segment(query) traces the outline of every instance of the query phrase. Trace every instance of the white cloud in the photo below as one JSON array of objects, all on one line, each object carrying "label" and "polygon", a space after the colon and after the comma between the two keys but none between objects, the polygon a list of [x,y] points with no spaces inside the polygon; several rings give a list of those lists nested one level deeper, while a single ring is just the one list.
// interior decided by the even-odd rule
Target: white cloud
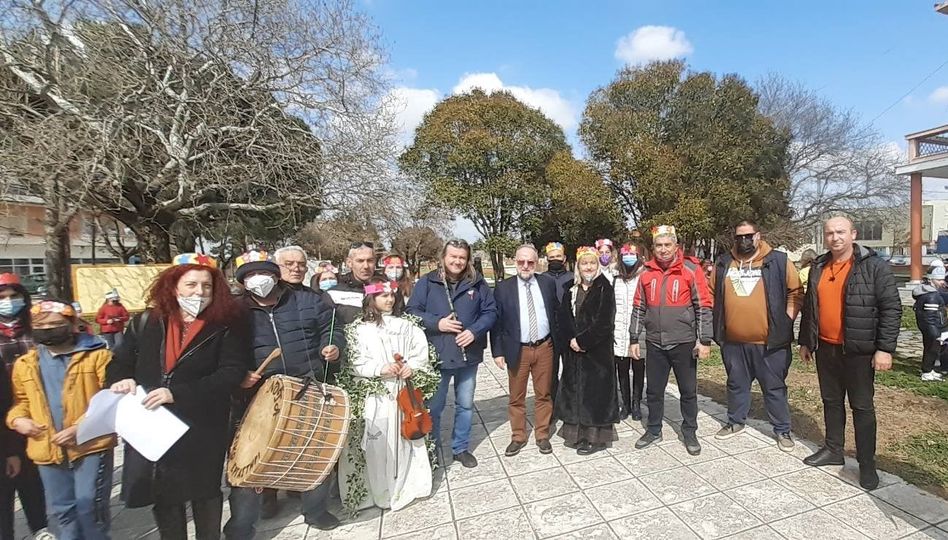
[{"label": "white cloud", "polygon": [[395,87],[389,93],[389,102],[397,131],[397,143],[401,146],[408,146],[413,139],[415,129],[422,121],[426,113],[430,111],[441,98],[441,93],[436,89],[424,89],[404,87]]},{"label": "white cloud", "polygon": [[577,108],[568,100],[562,97],[558,91],[550,88],[534,88],[523,86],[507,86],[496,73],[489,72],[487,73],[470,73],[463,75],[453,89],[453,94],[458,94],[468,92],[475,88],[480,88],[488,93],[504,90],[508,91],[517,99],[530,106],[538,109],[569,133],[575,129],[578,123],[578,115]]},{"label": "white cloud", "polygon": [[928,98],[931,102],[939,104],[948,104],[948,86],[943,86],[936,89],[930,94]]},{"label": "white cloud", "polygon": [[644,64],[654,60],[665,60],[684,57],[693,52],[693,47],[686,37],[684,32],[675,28],[666,26],[650,26],[640,27],[617,41],[615,56],[618,60],[630,65]]}]

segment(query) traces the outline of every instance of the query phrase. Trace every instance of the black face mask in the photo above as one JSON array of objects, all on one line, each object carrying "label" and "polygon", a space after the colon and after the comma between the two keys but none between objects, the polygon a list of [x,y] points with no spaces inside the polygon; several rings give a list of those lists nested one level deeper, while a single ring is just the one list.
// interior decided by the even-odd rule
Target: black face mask
[{"label": "black face mask", "polygon": [[34,329],[32,333],[33,340],[38,343],[47,346],[59,346],[67,343],[74,339],[74,335],[71,326],[62,326],[58,327],[45,329]]},{"label": "black face mask", "polygon": [[741,238],[736,241],[735,248],[737,253],[741,255],[749,255],[753,254],[756,250],[753,238]]},{"label": "black face mask", "polygon": [[564,262],[557,260],[552,260],[548,262],[548,266],[549,270],[556,272],[561,272],[564,268]]}]

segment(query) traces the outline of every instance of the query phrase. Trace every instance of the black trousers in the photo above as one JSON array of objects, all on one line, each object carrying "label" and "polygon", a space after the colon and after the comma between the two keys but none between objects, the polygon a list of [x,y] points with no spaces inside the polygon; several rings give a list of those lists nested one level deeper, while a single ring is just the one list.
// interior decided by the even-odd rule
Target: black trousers
[{"label": "black trousers", "polygon": [[835,345],[821,341],[816,354],[816,363],[820,388],[824,409],[824,418],[826,430],[825,441],[826,448],[835,453],[842,454],[844,449],[846,420],[845,399],[848,398],[853,417],[855,435],[857,459],[861,465],[874,465],[875,457],[877,427],[873,399],[874,395],[874,371],[870,356],[845,354],[842,345]]},{"label": "black trousers", "polygon": [[680,406],[683,419],[681,429],[683,435],[690,436],[697,432],[697,360],[693,352],[695,345],[691,343],[680,344],[666,350],[648,342],[645,367],[647,375],[648,431],[655,435],[661,434],[664,410],[664,395],[670,372],[674,370],[680,395]]},{"label": "black trousers", "polygon": [[560,370],[562,355],[554,351],[553,358],[553,369],[551,379],[551,389],[550,393],[553,411],[550,422],[551,427],[556,421],[556,409],[555,405],[556,401],[556,396],[558,388],[560,375]]},{"label": "black trousers", "polygon": [[21,472],[14,478],[9,478],[0,471],[0,540],[10,540],[14,538],[14,511],[15,495],[19,496],[31,534],[47,526],[44,491],[36,465],[26,457],[21,455]]},{"label": "black trousers", "polygon": [[948,372],[948,346],[944,347],[934,338],[923,337],[923,348],[922,365],[921,369],[923,373],[934,370],[935,361],[941,359],[940,363],[939,370],[943,372]]},{"label": "black trousers", "polygon": [[[195,529],[197,540],[219,540],[221,535],[222,505],[223,501],[222,495],[201,501],[190,501]],[[160,536],[161,540],[187,540],[187,517],[185,503],[170,505],[155,505],[152,510]]]},{"label": "black trousers", "polygon": [[[629,357],[616,356],[615,358],[621,401],[620,400],[621,409],[627,412],[631,410],[631,402],[640,402],[642,398],[645,376],[645,360],[640,360],[634,361]],[[632,372],[632,379],[630,385],[630,367]]]}]

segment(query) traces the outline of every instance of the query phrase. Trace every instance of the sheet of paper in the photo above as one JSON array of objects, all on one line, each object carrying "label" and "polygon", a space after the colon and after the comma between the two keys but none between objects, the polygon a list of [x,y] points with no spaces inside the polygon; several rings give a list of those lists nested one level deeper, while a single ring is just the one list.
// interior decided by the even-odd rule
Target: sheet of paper
[{"label": "sheet of paper", "polygon": [[943,344],[947,342],[948,342],[948,331],[942,333],[938,339],[938,341],[942,343]]},{"label": "sheet of paper", "polygon": [[92,439],[110,434],[115,432],[115,418],[119,403],[125,396],[121,394],[114,393],[107,389],[96,393],[91,400],[83,421],[78,425],[76,439],[80,445]]},{"label": "sheet of paper", "polygon": [[159,407],[154,410],[147,410],[141,403],[147,393],[140,385],[134,395],[128,394],[120,401],[115,420],[116,432],[149,461],[156,461],[161,458],[174,443],[190,428],[164,407]]},{"label": "sheet of paper", "polygon": [[117,434],[150,461],[158,461],[176,441],[190,428],[163,406],[153,410],[147,410],[141,402],[148,393],[139,385],[134,394],[117,394],[107,390],[103,390],[96,394],[91,401],[85,417],[77,429],[77,441],[80,445],[94,438],[113,433]]}]

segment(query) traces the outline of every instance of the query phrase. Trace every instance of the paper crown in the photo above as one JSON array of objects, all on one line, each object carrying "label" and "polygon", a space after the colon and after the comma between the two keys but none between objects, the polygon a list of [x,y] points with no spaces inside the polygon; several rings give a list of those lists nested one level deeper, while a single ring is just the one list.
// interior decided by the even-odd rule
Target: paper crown
[{"label": "paper crown", "polygon": [[327,262],[323,262],[318,264],[316,268],[318,273],[327,272],[331,272],[335,274],[339,274],[338,268],[331,263]]},{"label": "paper crown", "polygon": [[554,251],[564,251],[564,248],[562,244],[558,242],[549,242],[544,248],[544,252],[548,255]]},{"label": "paper crown", "polygon": [[183,265],[198,265],[216,269],[218,268],[218,263],[216,259],[205,254],[191,253],[184,253],[176,256],[172,261],[172,265],[176,266]]},{"label": "paper crown", "polygon": [[598,251],[602,246],[607,246],[611,248],[613,247],[613,242],[609,239],[598,239],[595,243],[595,247]]},{"label": "paper crown", "polygon": [[117,290],[118,289],[113,288],[113,289],[104,295],[105,299],[109,300],[113,299],[117,299],[121,297],[120,296]]},{"label": "paper crown", "polygon": [[398,286],[397,282],[386,282],[382,283],[371,283],[364,286],[364,293],[369,295],[373,294],[392,293],[396,291]]},{"label": "paper crown", "polygon": [[46,300],[33,305],[31,309],[31,314],[35,316],[44,313],[55,313],[60,314],[66,317],[75,317],[77,313],[75,309],[71,305],[59,302]]},{"label": "paper crown", "polygon": [[20,279],[18,275],[14,273],[2,273],[0,276],[0,286],[6,286],[21,285]]},{"label": "paper crown", "polygon": [[620,255],[634,254],[638,254],[638,249],[634,244],[626,243],[621,246],[620,251]]},{"label": "paper crown", "polygon": [[235,261],[236,267],[238,268],[248,263],[259,262],[273,262],[272,257],[265,251],[260,251],[255,250],[246,252],[237,257]]},{"label": "paper crown", "polygon": [[653,239],[659,236],[673,236],[677,237],[676,230],[674,226],[666,225],[660,225],[652,227],[651,232]]},{"label": "paper crown", "polygon": [[397,260],[401,261],[401,266],[405,266],[405,262],[403,258],[397,255],[389,255],[382,259],[382,266],[387,266],[392,263],[393,260]]},{"label": "paper crown", "polygon": [[590,256],[598,258],[599,254],[596,248],[589,246],[582,246],[577,249],[576,254],[577,263],[583,256]]}]

